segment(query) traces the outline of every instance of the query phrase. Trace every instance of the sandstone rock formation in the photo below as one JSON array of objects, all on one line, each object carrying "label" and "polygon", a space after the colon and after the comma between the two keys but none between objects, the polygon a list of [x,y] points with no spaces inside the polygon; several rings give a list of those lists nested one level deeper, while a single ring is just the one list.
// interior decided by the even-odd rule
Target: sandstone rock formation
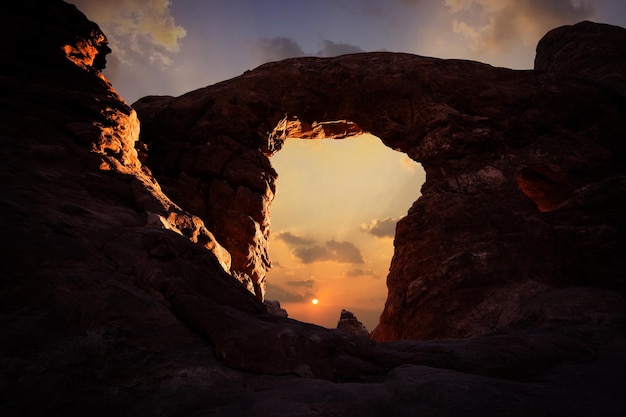
[{"label": "sandstone rock formation", "polygon": [[[0,32],[9,42],[2,64],[0,198],[0,414],[4,416],[231,416],[526,415],[623,416],[626,355],[620,283],[615,271],[622,267],[623,218],[618,139],[623,138],[623,102],[588,83],[560,82],[558,75],[499,70],[477,63],[435,60],[398,54],[370,54],[326,60],[305,59],[273,64],[187,97],[144,99],[138,108],[146,117],[147,160],[158,174],[153,176],[135,150],[138,130],[137,116],[100,73],[107,50],[105,36],[74,7],[58,0],[24,0],[2,10]],[[280,134],[270,134],[284,116],[280,96],[304,123],[347,120],[343,131],[333,122],[324,131],[336,136],[366,129],[426,163],[431,181],[400,229],[390,283],[391,290],[437,270],[428,266],[442,258],[440,280],[413,286],[416,302],[385,313],[388,320],[421,308],[427,328],[440,319],[429,300],[440,301],[453,320],[466,311],[471,333],[481,333],[481,319],[499,310],[507,331],[465,339],[380,342],[275,316],[236,279],[262,287],[265,216],[274,174],[265,156],[280,147]],[[367,80],[370,89],[355,90],[358,97],[379,97],[378,119],[358,118],[368,100],[325,101],[318,84],[321,66],[346,90]],[[218,230],[219,204],[241,222]],[[158,126],[150,111],[168,120],[170,136],[157,136]],[[363,63],[389,70],[387,84],[374,84],[381,79]],[[228,201],[212,200],[207,184],[233,197]],[[479,234],[470,213],[493,223]],[[381,333],[400,334],[391,322],[382,322]],[[529,312],[528,319],[513,326],[516,311]],[[450,209],[437,218],[433,210],[446,201]],[[199,109],[193,104],[204,95],[212,104]],[[176,191],[177,186],[200,190],[195,196]],[[448,259],[461,246],[472,252]],[[468,223],[453,223],[455,213],[462,213]],[[540,113],[552,112],[555,119],[541,122]],[[309,80],[312,89],[289,90]],[[528,273],[528,281],[519,281],[518,268]],[[439,332],[459,333],[453,323]],[[524,236],[529,241],[517,242],[504,238]],[[439,246],[427,253],[425,241]],[[238,258],[248,251],[249,265]],[[566,258],[577,263],[563,269]],[[568,194],[553,185],[567,185]],[[514,221],[503,221],[502,210]]]},{"label": "sandstone rock formation", "polygon": [[[393,258],[388,279],[389,296],[378,327],[371,334],[378,340],[414,339],[475,336],[526,324],[539,325],[559,321],[583,321],[608,320],[602,306],[622,303],[626,249],[617,243],[624,237],[624,136],[626,120],[622,98],[584,80],[572,79],[553,72],[515,71],[467,61],[434,59],[405,54],[369,53],[327,59],[302,58],[267,64],[236,78],[176,97],[148,97],[134,104],[143,123],[142,139],[151,149],[146,162],[165,189],[183,208],[203,218],[218,240],[233,255],[233,268],[250,277],[251,283],[262,289],[264,270],[269,267],[266,242],[269,231],[269,205],[275,190],[275,174],[267,157],[280,150],[285,131],[303,132],[326,121],[351,121],[355,127],[345,133],[367,131],[379,137],[388,146],[402,151],[422,164],[427,174],[421,197],[398,224]],[[569,298],[566,316],[552,309]],[[581,309],[578,297],[589,302]],[[245,233],[245,240],[233,239]]]},{"label": "sandstone rock formation", "polygon": [[561,74],[595,81],[626,96],[626,75],[624,71],[626,64],[626,57],[623,46],[626,41],[626,29],[614,26],[585,21],[577,24],[556,28],[546,34],[537,45],[537,54],[535,60],[535,70],[557,72]]},{"label": "sandstone rock formation", "polygon": [[340,314],[340,318],[337,325],[337,329],[347,333],[353,334],[361,336],[369,337],[369,331],[365,327],[356,317],[352,312],[343,309]]}]

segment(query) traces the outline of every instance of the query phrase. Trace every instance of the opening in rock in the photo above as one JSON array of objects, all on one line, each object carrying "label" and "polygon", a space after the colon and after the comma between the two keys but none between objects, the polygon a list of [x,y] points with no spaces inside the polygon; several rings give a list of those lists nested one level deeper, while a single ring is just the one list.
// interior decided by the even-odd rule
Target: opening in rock
[{"label": "opening in rock", "polygon": [[[404,154],[388,148],[377,138],[369,134],[361,134],[346,140],[301,140],[294,138],[287,139],[281,151],[270,159],[278,174],[276,198],[272,204],[272,235],[270,239],[270,253],[274,267],[268,272],[266,298],[279,300],[291,318],[335,328],[342,309],[351,310],[370,331],[376,326],[387,296],[386,278],[393,253],[393,241],[396,221],[406,215],[408,209],[418,197],[426,176],[421,166]],[[337,123],[332,128],[349,128],[350,123],[343,121],[343,127]],[[307,137],[326,137],[318,134]],[[307,128],[295,131],[311,131]]]}]

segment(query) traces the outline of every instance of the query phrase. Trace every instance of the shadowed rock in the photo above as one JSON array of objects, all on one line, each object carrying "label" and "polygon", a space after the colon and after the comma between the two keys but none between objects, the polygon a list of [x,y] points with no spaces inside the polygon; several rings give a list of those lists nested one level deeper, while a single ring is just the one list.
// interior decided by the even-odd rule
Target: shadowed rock
[{"label": "shadowed rock", "polygon": [[337,329],[347,333],[353,334],[361,336],[369,337],[369,331],[365,327],[356,317],[353,313],[344,309],[341,311],[340,318],[337,325]]},{"label": "shadowed rock", "polygon": [[[0,31],[11,43],[2,70],[0,196],[0,414],[4,416],[219,415],[230,416],[527,415],[623,416],[626,351],[623,335],[623,298],[614,277],[622,262],[622,216],[615,202],[623,201],[615,139],[623,136],[623,102],[586,83],[560,82],[557,76],[494,69],[481,64],[390,54],[367,54],[328,60],[304,59],[268,65],[239,78],[181,98],[144,99],[138,107],[146,119],[148,154],[158,178],[136,157],[137,117],[99,72],[107,49],[103,33],[72,6],[60,1],[37,2],[25,0],[4,9]],[[403,337],[460,333],[457,321],[463,315],[470,334],[484,334],[495,327],[482,319],[497,314],[505,330],[469,339],[379,342],[269,314],[261,301],[266,211],[275,176],[266,157],[280,147],[279,135],[267,140],[283,116],[279,98],[304,122],[350,120],[344,127],[370,131],[426,164],[430,183],[399,229],[389,282],[390,290],[406,284],[415,298],[396,305],[393,291],[383,320],[379,334]],[[321,70],[346,93],[359,86],[357,98],[379,97],[378,118],[371,119],[363,100],[325,101],[337,96],[316,84]],[[418,272],[434,273],[428,262],[440,263],[440,280],[414,283]],[[388,84],[376,85],[377,75],[361,64],[374,64],[389,75]],[[222,209],[238,220],[232,225],[218,227]],[[569,192],[549,198],[562,179]],[[541,123],[537,113],[550,111],[555,118]],[[402,335],[391,318],[413,330]],[[326,131],[339,136],[339,125],[331,124]],[[514,273],[520,268],[528,274],[524,282]],[[256,297],[240,282],[256,286]],[[206,96],[213,104],[195,108]],[[247,250],[251,266],[241,264]],[[515,251],[532,248],[531,256]],[[517,244],[511,236],[530,240]],[[479,252],[479,244],[495,252]],[[448,311],[450,324],[440,322]]]},{"label": "shadowed rock", "polygon": [[626,97],[626,76],[624,72],[626,65],[626,56],[624,52],[624,45],[626,41],[626,29],[614,26],[585,21],[574,25],[568,25],[553,29],[544,36],[538,44],[534,68],[539,71],[547,71],[556,72],[563,75],[576,77],[593,81],[618,92]]},{"label": "shadowed rock", "polygon": [[[470,61],[436,59],[396,53],[368,53],[329,58],[298,58],[267,64],[230,80],[176,97],[145,98],[134,104],[143,122],[142,139],[151,146],[147,163],[165,189],[181,206],[204,219],[218,240],[233,256],[233,269],[249,279],[249,286],[261,299],[265,271],[269,266],[266,243],[269,235],[269,206],[274,192],[276,175],[267,156],[279,151],[286,132],[310,131],[309,127],[328,121],[351,121],[355,127],[344,132],[367,131],[379,137],[387,146],[402,151],[423,165],[427,175],[420,197],[397,226],[394,255],[387,280],[389,291],[385,309],[372,337],[382,340],[475,336],[518,326],[550,324],[552,302],[548,302],[544,311],[532,301],[539,296],[562,301],[562,288],[579,289],[581,299],[595,298],[588,307],[604,305],[624,292],[625,247],[616,243],[624,237],[624,183],[626,118],[624,99],[591,83],[550,72],[515,71]],[[574,307],[568,322],[592,322],[598,313]],[[605,289],[609,293],[590,291],[587,287]]]}]

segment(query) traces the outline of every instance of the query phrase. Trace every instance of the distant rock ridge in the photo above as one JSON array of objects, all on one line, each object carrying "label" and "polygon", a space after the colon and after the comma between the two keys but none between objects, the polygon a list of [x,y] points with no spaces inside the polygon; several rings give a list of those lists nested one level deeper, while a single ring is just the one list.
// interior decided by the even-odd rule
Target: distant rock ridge
[{"label": "distant rock ridge", "polygon": [[[624,195],[623,167],[624,105],[618,95],[587,81],[561,80],[560,75],[504,70],[477,63],[429,59],[405,54],[365,54],[329,59],[296,59],[264,66],[236,79],[178,98],[146,98],[137,106],[140,119],[100,72],[107,49],[105,35],[73,6],[59,0],[25,0],[2,7],[0,32],[7,41],[1,73],[0,256],[0,416],[250,416],[511,415],[623,416],[626,354],[623,287]],[[369,131],[424,163],[430,180],[399,229],[388,283],[390,295],[377,335],[381,339],[466,335],[475,337],[380,342],[271,314],[262,301],[266,223],[273,175],[267,156],[281,148],[280,136],[270,134],[286,113],[297,114],[302,126],[321,126],[325,136]],[[146,144],[137,144],[139,120]]]},{"label": "distant rock ridge", "polygon": [[365,326],[359,321],[353,313],[347,310],[342,309],[339,320],[337,325],[337,329],[342,331],[348,333],[361,336],[369,337],[369,332]]}]

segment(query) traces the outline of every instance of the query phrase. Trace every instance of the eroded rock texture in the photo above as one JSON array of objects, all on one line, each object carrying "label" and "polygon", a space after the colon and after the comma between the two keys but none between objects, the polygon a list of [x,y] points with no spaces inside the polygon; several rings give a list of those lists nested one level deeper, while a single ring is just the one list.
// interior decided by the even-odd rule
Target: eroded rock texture
[{"label": "eroded rock texture", "polygon": [[621,93],[626,96],[626,75],[624,71],[626,64],[626,57],[623,46],[626,41],[626,29],[614,26],[585,21],[574,25],[556,28],[546,34],[538,44],[534,69],[540,71],[549,71],[580,78],[591,80]]},{"label": "eroded rock texture", "polygon": [[[606,242],[622,242],[614,201],[622,197],[613,137],[620,138],[623,101],[586,83],[561,83],[556,76],[497,70],[481,64],[390,54],[360,55],[328,60],[304,59],[269,65],[239,78],[181,98],[145,99],[140,107],[152,136],[158,127],[149,111],[168,120],[170,136],[155,136],[147,149],[164,187],[143,164],[134,146],[138,136],[137,116],[100,73],[107,50],[105,35],[73,7],[63,2],[23,0],[2,11],[0,33],[8,40],[2,64],[0,205],[0,416],[370,416],[623,415],[626,350],[623,329],[617,326],[623,304],[614,275],[623,250]],[[465,264],[471,284],[479,271],[492,270],[477,261],[487,259],[508,285],[537,292],[526,308],[551,317],[528,320],[526,328],[509,326],[507,331],[468,339],[381,342],[272,315],[238,280],[263,286],[252,271],[266,268],[263,252],[265,198],[271,201],[272,171],[265,157],[281,145],[278,132],[268,144],[266,134],[291,110],[301,118],[297,131],[341,135],[369,130],[428,165],[430,183],[400,229],[389,288],[404,283],[400,259],[423,259],[418,266],[428,272],[423,242],[440,243],[438,256],[447,259],[469,235],[486,247],[484,256],[475,248],[448,262],[440,281],[440,296],[449,289],[451,300],[469,286],[458,285],[459,270]],[[489,241],[522,231],[533,238],[519,249],[544,241],[527,268],[535,280],[524,284],[513,272],[529,259],[514,251],[505,265]],[[236,195],[222,205],[240,220],[248,212],[256,225],[235,222],[230,244],[212,230],[220,211],[207,204],[205,183]],[[595,252],[576,252],[574,275],[556,274],[562,264],[553,260],[540,275],[538,265],[558,250],[549,246],[580,235]],[[477,216],[504,211],[515,220],[531,214],[523,225],[494,220],[481,241],[472,224]],[[522,297],[504,297],[499,279],[484,272],[486,285],[502,297],[490,299],[481,289],[468,302],[491,300],[496,311]],[[322,68],[346,87],[344,101],[316,85]],[[360,118],[350,105],[366,111],[369,106],[346,96],[352,90],[359,98],[379,97],[379,119]],[[554,123],[531,125],[509,138],[523,120],[536,120],[537,107],[554,113]],[[435,218],[427,209],[446,197],[452,212],[443,212],[433,230],[419,225]],[[501,199],[515,198],[505,207],[482,212],[480,195],[496,195]],[[187,171],[190,161],[217,158],[204,169],[222,168],[213,175]],[[469,94],[475,87],[460,80],[469,76],[470,81],[487,83],[486,98]],[[377,88],[375,71],[367,73],[365,62],[393,76]],[[452,226],[452,215],[469,202],[464,215],[470,227]],[[425,287],[412,305],[425,309],[433,292]],[[213,103],[197,109],[192,103],[219,90]],[[570,145],[583,146],[592,165],[585,165]],[[554,182],[567,185],[568,193],[546,193]],[[199,188],[199,193],[175,193],[175,185]],[[312,83],[310,89],[289,90],[304,78]],[[500,132],[491,145],[482,132]],[[477,334],[483,332],[471,315],[467,320]],[[187,123],[191,130],[176,130],[174,121]],[[238,262],[247,249],[251,265]],[[231,112],[239,113],[241,124],[232,123]],[[518,114],[503,114],[517,102]],[[597,274],[587,276],[595,258]],[[552,240],[538,239],[547,230]],[[450,304],[451,313],[465,310]],[[406,273],[418,270],[408,262]],[[299,108],[293,95],[302,94]],[[434,87],[449,86],[446,94]],[[455,335],[454,325],[444,330]],[[406,87],[408,96],[396,94]]]},{"label": "eroded rock texture", "polygon": [[[388,278],[389,298],[373,338],[384,340],[474,336],[525,324],[538,325],[558,321],[612,320],[604,305],[621,304],[624,285],[624,202],[624,134],[626,126],[623,97],[583,80],[565,78],[559,73],[509,70],[469,61],[433,59],[404,54],[366,53],[329,59],[302,58],[267,64],[231,80],[176,97],[145,98],[134,105],[143,120],[142,138],[151,148],[148,164],[168,190],[186,190],[175,199],[216,228],[215,235],[233,255],[233,264],[260,284],[267,261],[268,206],[274,191],[275,174],[266,157],[281,148],[280,133],[273,128],[294,124],[312,126],[325,121],[346,120],[379,137],[388,146],[402,151],[422,164],[428,176],[420,198],[398,224],[394,256]],[[246,241],[229,242],[246,232]]]}]

